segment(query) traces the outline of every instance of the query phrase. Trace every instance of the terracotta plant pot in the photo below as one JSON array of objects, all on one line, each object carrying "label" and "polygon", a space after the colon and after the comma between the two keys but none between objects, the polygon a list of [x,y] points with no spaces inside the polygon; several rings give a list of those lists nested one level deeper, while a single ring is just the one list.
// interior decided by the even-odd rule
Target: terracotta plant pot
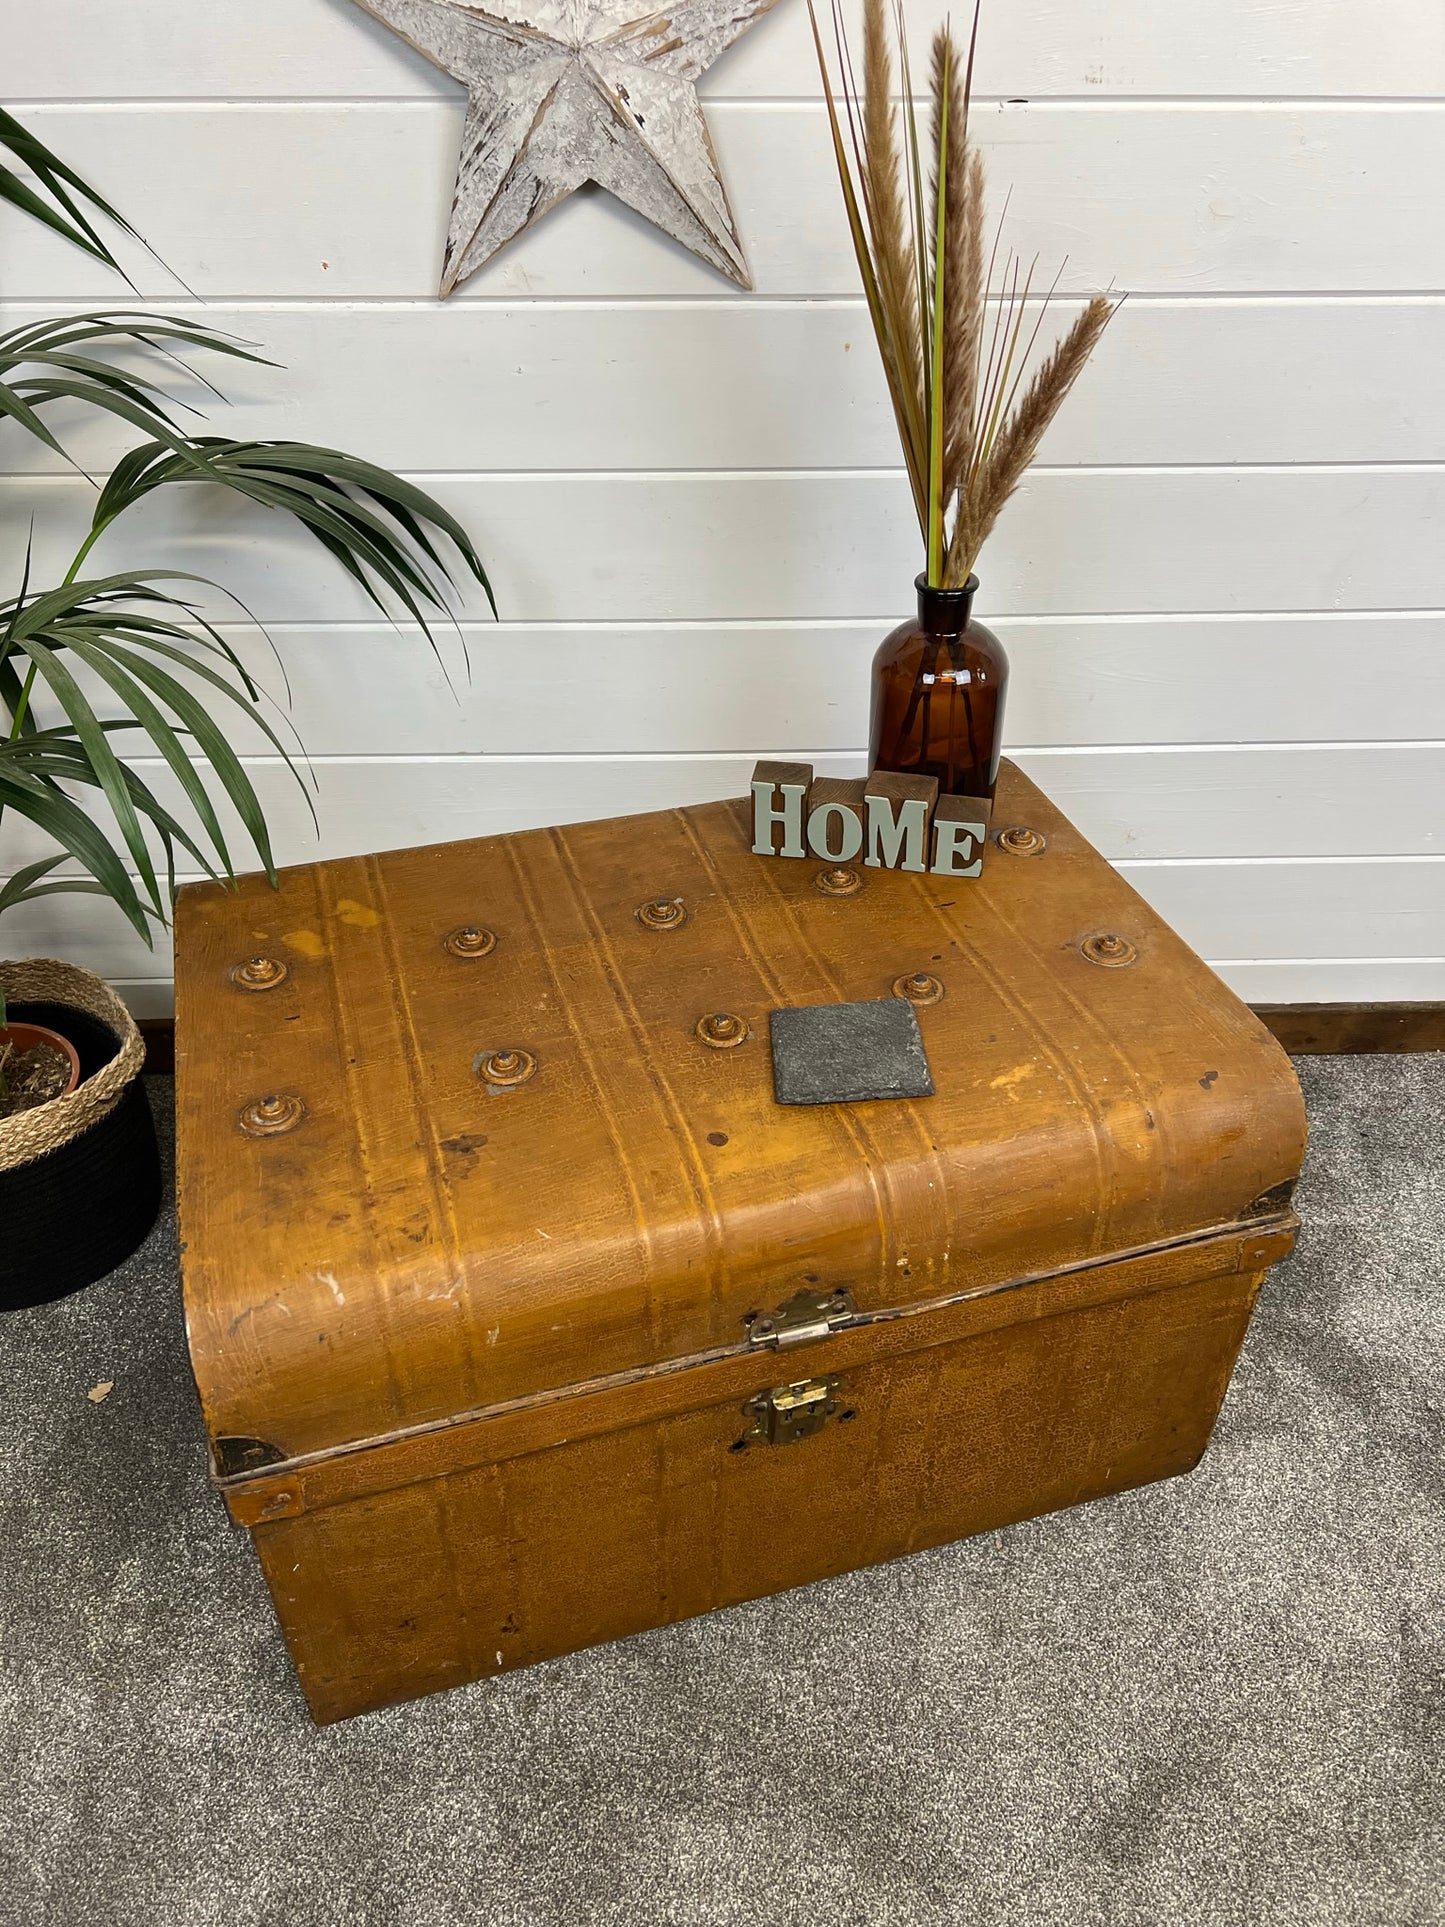
[{"label": "terracotta plant pot", "polygon": [[47,1044],[67,1058],[70,1069],[69,1078],[63,1092],[56,1095],[66,1095],[73,1091],[80,1081],[81,1069],[79,1053],[71,1042],[59,1032],[44,1026],[17,1021],[6,1025],[0,1025],[0,1053],[8,1046],[17,1056],[41,1044]]}]

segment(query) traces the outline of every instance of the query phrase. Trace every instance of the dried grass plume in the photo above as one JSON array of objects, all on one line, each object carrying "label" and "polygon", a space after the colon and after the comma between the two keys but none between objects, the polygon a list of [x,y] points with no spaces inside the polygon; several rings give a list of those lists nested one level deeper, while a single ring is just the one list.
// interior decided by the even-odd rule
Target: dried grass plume
[{"label": "dried grass plume", "polygon": [[902,0],[894,0],[901,105],[896,102],[886,0],[863,0],[863,88],[858,87],[839,0],[831,0],[839,86],[835,91],[814,6],[809,9],[844,202],[927,553],[926,576],[932,586],[962,587],[999,515],[1035,456],[1041,437],[1093,351],[1119,303],[1095,295],[1041,360],[1034,353],[1058,283],[1035,295],[1033,270],[986,238],[985,171],[967,128],[979,7],[965,49],[944,28],[933,40],[930,76],[930,119],[926,143],[918,127]]}]

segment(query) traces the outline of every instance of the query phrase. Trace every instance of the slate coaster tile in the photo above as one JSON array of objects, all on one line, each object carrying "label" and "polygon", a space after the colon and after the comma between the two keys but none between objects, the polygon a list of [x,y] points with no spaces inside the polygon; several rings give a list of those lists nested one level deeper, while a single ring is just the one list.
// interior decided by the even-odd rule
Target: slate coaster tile
[{"label": "slate coaster tile", "polygon": [[935,1091],[914,1007],[901,997],[881,1000],[780,1009],[770,1014],[776,1100],[785,1104],[825,1104],[929,1096]]}]

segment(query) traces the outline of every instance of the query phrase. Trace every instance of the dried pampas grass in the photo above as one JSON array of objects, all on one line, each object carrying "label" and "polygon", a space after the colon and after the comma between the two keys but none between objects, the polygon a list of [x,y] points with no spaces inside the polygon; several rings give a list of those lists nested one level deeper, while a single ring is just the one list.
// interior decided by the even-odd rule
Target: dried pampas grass
[{"label": "dried pampas grass", "polygon": [[902,0],[894,0],[901,105],[894,101],[894,71],[885,0],[864,0],[863,85],[858,87],[839,0],[831,0],[840,85],[836,95],[812,0],[808,2],[839,176],[869,311],[880,351],[927,553],[926,578],[933,587],[962,587],[1003,506],[1020,483],[1050,421],[1082,370],[1118,304],[1096,295],[1042,361],[1033,358],[1056,286],[1035,297],[1032,272],[1009,254],[998,269],[999,238],[985,256],[985,180],[982,160],[967,138],[978,8],[963,53],[945,27],[932,42],[927,173],[914,102]]}]

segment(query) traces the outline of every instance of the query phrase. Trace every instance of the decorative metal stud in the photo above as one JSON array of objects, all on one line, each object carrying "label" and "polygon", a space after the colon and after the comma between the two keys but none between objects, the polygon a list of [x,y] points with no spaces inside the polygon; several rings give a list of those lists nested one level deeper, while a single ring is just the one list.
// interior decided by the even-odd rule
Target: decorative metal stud
[{"label": "decorative metal stud", "polygon": [[892,995],[906,999],[916,1005],[930,1005],[942,1000],[945,994],[944,985],[935,977],[927,973],[919,972],[902,975],[893,981]]},{"label": "decorative metal stud", "polygon": [[745,1020],[734,1014],[720,1012],[704,1016],[696,1026],[696,1034],[702,1043],[714,1049],[722,1050],[734,1048],[749,1040],[751,1031]]},{"label": "decorative metal stud", "polygon": [[1111,932],[1098,932],[1084,939],[1080,945],[1081,954],[1089,962],[1107,968],[1121,968],[1134,964],[1138,955],[1136,947],[1121,935]]},{"label": "decorative metal stud", "polygon": [[1039,832],[1029,826],[1015,825],[998,831],[995,841],[999,848],[1011,854],[1028,857],[1042,854],[1047,849],[1047,839]]},{"label": "decorative metal stud", "polygon": [[534,1055],[524,1050],[513,1048],[479,1054],[474,1063],[474,1070],[480,1079],[496,1088],[511,1088],[525,1083],[534,1076],[538,1068],[538,1061]]},{"label": "decorative metal stud", "polygon": [[819,872],[814,879],[814,887],[822,894],[834,897],[846,897],[857,893],[863,886],[863,878],[857,870],[844,866],[834,866]]},{"label": "decorative metal stud", "polygon": [[643,903],[634,913],[637,921],[647,929],[660,931],[680,928],[687,920],[688,912],[681,899],[656,898]]},{"label": "decorative metal stud", "polygon": [[234,966],[228,973],[230,982],[239,989],[250,992],[261,992],[277,988],[289,975],[289,966],[279,959],[257,956]]},{"label": "decorative metal stud", "polygon": [[478,959],[487,956],[496,947],[497,939],[493,932],[480,926],[468,925],[453,930],[444,940],[444,948],[453,956],[466,960]]},{"label": "decorative metal stud", "polygon": [[240,1130],[253,1137],[266,1137],[283,1134],[294,1129],[306,1114],[306,1106],[300,1098],[293,1094],[273,1094],[250,1101],[239,1113]]}]

